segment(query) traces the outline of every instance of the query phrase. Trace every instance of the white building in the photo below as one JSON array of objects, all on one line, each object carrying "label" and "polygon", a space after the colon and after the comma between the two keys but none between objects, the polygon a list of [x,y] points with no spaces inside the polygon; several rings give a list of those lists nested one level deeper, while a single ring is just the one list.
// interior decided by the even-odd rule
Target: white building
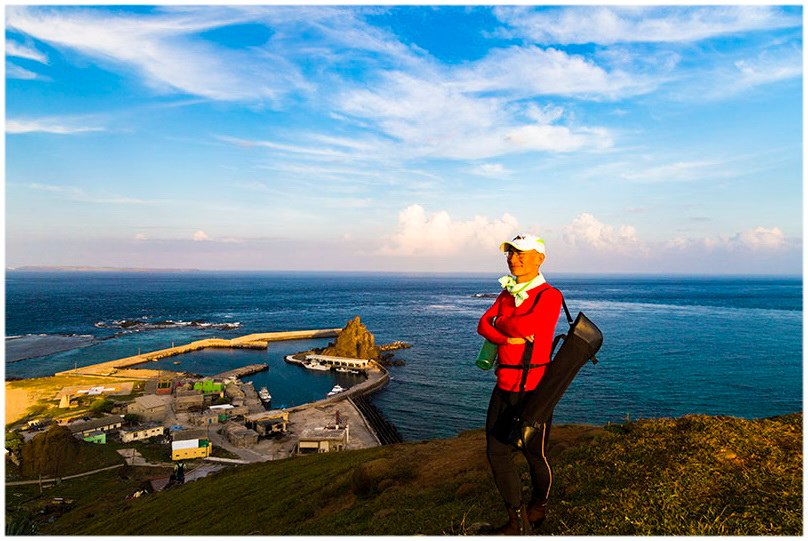
[{"label": "white building", "polygon": [[122,442],[127,443],[133,441],[145,440],[152,437],[164,435],[165,433],[165,427],[160,425],[147,425],[136,428],[122,429],[119,430]]}]

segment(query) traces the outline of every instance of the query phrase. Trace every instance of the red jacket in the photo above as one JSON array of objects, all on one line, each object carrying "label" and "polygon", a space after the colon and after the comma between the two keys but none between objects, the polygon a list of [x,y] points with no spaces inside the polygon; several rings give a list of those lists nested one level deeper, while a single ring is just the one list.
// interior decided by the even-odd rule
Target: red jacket
[{"label": "red jacket", "polygon": [[[534,336],[531,364],[542,364],[550,361],[550,354],[555,328],[561,309],[562,297],[559,291],[545,283],[527,292],[529,296],[516,308],[512,294],[504,291],[498,296],[494,303],[483,315],[478,324],[478,333],[491,342],[498,345],[498,357],[500,365],[521,365],[525,344],[507,344],[507,338],[523,338],[530,335]],[[505,369],[497,368],[497,386],[505,391],[518,392],[520,385],[523,371],[519,369]],[[530,368],[525,387],[526,392],[535,389],[544,374],[546,367]],[[535,296],[542,293],[537,302]]]}]

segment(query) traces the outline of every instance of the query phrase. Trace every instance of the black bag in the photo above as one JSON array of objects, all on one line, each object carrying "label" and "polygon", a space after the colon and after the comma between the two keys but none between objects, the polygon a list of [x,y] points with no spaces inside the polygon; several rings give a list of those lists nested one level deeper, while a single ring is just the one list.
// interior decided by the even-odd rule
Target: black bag
[{"label": "black bag", "polygon": [[[551,352],[552,360],[547,367],[543,376],[522,413],[522,423],[535,426],[544,422],[550,417],[555,407],[580,369],[590,359],[594,365],[598,362],[595,356],[603,343],[603,335],[596,325],[580,311],[574,322],[562,296],[563,307],[570,326],[568,333],[559,335],[555,338]],[[560,339],[564,341],[553,357],[553,353]]]}]

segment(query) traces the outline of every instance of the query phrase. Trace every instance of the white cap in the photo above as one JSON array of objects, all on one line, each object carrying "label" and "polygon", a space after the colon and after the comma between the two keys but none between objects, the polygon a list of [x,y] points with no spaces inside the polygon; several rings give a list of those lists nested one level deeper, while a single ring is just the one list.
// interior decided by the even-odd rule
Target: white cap
[{"label": "white cap", "polygon": [[508,245],[520,251],[525,251],[534,250],[545,255],[545,245],[544,240],[535,235],[527,234],[519,234],[510,241],[503,242],[500,246],[500,250],[505,253],[508,249]]}]

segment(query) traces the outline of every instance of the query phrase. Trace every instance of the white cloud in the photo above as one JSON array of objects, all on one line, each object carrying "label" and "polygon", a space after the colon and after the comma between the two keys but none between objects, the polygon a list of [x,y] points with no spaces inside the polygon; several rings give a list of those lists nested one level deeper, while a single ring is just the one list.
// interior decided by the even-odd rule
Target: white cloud
[{"label": "white cloud", "polygon": [[704,178],[713,177],[717,174],[726,175],[727,171],[717,173],[716,168],[721,163],[710,161],[680,161],[672,163],[620,173],[620,177],[630,181],[654,183],[656,182],[679,181],[690,181]]},{"label": "white cloud", "polygon": [[621,225],[617,227],[601,222],[589,213],[581,213],[570,224],[562,228],[564,241],[571,246],[579,246],[593,248],[599,251],[610,251],[618,253],[634,253],[647,254],[647,249],[638,238],[634,227],[629,225]]},{"label": "white cloud", "polygon": [[516,218],[506,213],[496,220],[479,215],[470,220],[465,221],[452,219],[447,211],[439,211],[428,216],[424,208],[416,204],[403,209],[399,214],[397,231],[386,239],[386,244],[379,251],[380,255],[398,256],[449,255],[476,248],[493,249],[505,238],[511,237],[518,226]]},{"label": "white cloud", "polygon": [[36,61],[40,63],[47,64],[48,60],[45,54],[32,47],[7,39],[6,42],[6,56],[10,56],[32,60]]},{"label": "white cloud", "polygon": [[210,238],[207,233],[201,230],[199,230],[194,233],[192,237],[194,241],[206,241],[210,240]]},{"label": "white cloud", "polygon": [[733,64],[738,72],[734,85],[736,91],[742,90],[751,87],[799,77],[802,75],[802,51],[795,47],[785,47],[770,51],[764,51],[754,58],[738,60]]},{"label": "white cloud", "polygon": [[574,55],[552,48],[543,49],[535,46],[494,49],[483,59],[467,68],[460,69],[452,78],[465,92],[501,92],[517,97],[529,97],[543,95],[616,98],[646,93],[654,89],[659,81],[649,77],[630,74],[619,70],[608,71],[580,55]]},{"label": "white cloud", "polygon": [[483,163],[471,169],[472,174],[488,177],[497,178],[507,176],[513,172],[500,163]]},{"label": "white cloud", "polygon": [[514,149],[560,152],[568,152],[585,149],[594,150],[603,150],[612,146],[613,142],[608,130],[600,128],[584,128],[574,131],[567,126],[544,125],[528,125],[515,128],[505,134],[505,141],[512,144]]},{"label": "white cloud", "polygon": [[69,125],[75,121],[65,119],[52,118],[48,119],[35,119],[31,120],[23,119],[11,119],[6,122],[6,133],[12,134],[35,133],[47,133],[65,135],[92,132],[105,131],[105,128],[90,126],[83,126]]},{"label": "white cloud", "polygon": [[134,238],[135,238],[136,241],[143,241],[148,240],[148,238],[146,234],[142,233],[137,233]]},{"label": "white cloud", "polygon": [[[425,73],[422,78],[401,72],[385,73],[380,82],[373,86],[353,89],[338,96],[336,105],[345,113],[374,124],[387,135],[397,140],[404,148],[407,157],[442,157],[458,159],[483,159],[506,154],[530,151],[564,152],[574,150],[607,148],[612,144],[611,135],[606,129],[597,128],[561,126],[531,122],[530,117],[540,116],[535,108],[513,107],[508,100],[500,97],[478,97],[464,92],[461,85],[445,83],[439,74]],[[557,113],[549,111],[544,118],[558,117]]]},{"label": "white cloud", "polygon": [[6,62],[6,77],[10,79],[33,80],[39,79],[43,79],[43,77],[36,73],[21,67],[9,62]]},{"label": "white cloud", "polygon": [[493,13],[511,28],[511,34],[529,39],[537,43],[580,44],[587,43],[610,44],[622,42],[691,42],[728,34],[758,30],[799,27],[802,23],[799,16],[785,13],[781,8],[773,6],[763,6],[647,7],[609,7],[578,6],[552,9],[535,10],[528,7],[496,7]]},{"label": "white cloud", "polygon": [[81,188],[73,186],[59,185],[36,183],[22,185],[33,190],[61,194],[68,200],[82,203],[101,204],[132,205],[139,205],[150,204],[145,200],[113,194],[99,194],[89,193],[85,190]]},{"label": "white cloud", "polygon": [[250,140],[237,138],[226,136],[218,136],[217,138],[225,142],[246,148],[256,147],[260,147],[287,153],[312,155],[315,156],[335,158],[343,158],[348,157],[346,153],[341,151],[315,146],[308,147],[304,146],[294,145],[262,140]]},{"label": "white cloud", "polygon": [[781,229],[777,227],[767,228],[759,226],[739,232],[731,236],[725,236],[719,235],[696,238],[690,237],[676,237],[667,243],[668,248],[678,250],[703,249],[709,251],[721,250],[736,251],[774,251],[795,246],[798,242],[785,236]]},{"label": "white cloud", "polygon": [[786,240],[782,231],[776,227],[770,228],[758,227],[741,232],[733,236],[730,240],[730,244],[755,250],[777,249],[786,246]]},{"label": "white cloud", "polygon": [[241,51],[218,48],[201,39],[194,39],[190,34],[249,20],[252,15],[238,10],[214,9],[182,10],[143,17],[131,14],[114,14],[85,9],[61,9],[13,7],[7,9],[7,26],[55,46],[73,49],[109,65],[125,66],[136,71],[154,90],[187,93],[218,100],[264,99],[276,101],[291,88],[309,88],[298,69],[284,58],[267,50]]}]

